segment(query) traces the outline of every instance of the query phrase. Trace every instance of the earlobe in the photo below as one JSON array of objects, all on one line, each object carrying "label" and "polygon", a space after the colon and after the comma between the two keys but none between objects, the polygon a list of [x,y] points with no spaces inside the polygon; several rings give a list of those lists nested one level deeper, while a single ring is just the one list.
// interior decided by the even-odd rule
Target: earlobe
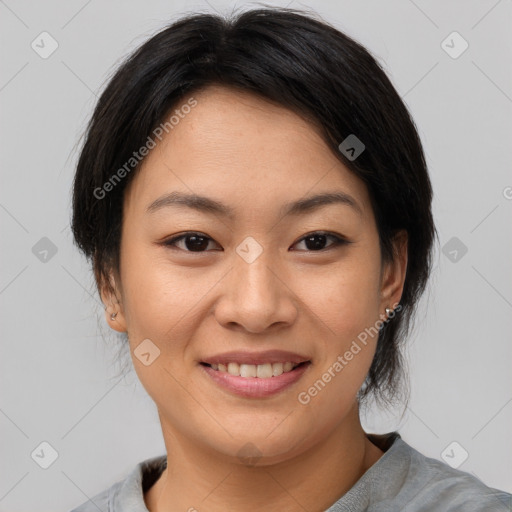
[{"label": "earlobe", "polygon": [[[126,328],[124,316],[122,312],[116,309],[114,305],[105,308],[105,314],[107,322],[112,329],[118,332],[126,332]],[[120,306],[120,303],[117,305]]]}]

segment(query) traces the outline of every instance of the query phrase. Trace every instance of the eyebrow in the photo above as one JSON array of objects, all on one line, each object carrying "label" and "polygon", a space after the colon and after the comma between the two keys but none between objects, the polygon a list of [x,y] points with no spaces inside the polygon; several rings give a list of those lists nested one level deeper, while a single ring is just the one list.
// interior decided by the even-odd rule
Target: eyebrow
[{"label": "eyebrow", "polygon": [[[174,191],[158,198],[146,207],[146,213],[152,213],[167,207],[184,206],[201,212],[218,215],[232,219],[234,219],[235,215],[234,209],[218,201],[208,197],[195,194],[191,194]],[[363,216],[362,209],[353,197],[346,193],[341,191],[321,193],[292,202],[287,203],[282,206],[280,210],[281,216],[296,216],[305,214],[319,209],[324,206],[332,204],[341,204],[346,205],[353,209],[358,215]]]}]

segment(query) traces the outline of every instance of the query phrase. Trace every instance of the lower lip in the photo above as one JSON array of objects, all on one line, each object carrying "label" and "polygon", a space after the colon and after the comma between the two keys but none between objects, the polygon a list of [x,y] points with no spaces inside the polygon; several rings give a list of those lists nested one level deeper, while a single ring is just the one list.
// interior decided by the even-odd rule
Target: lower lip
[{"label": "lower lip", "polygon": [[251,377],[247,378],[239,376],[232,375],[227,372],[222,372],[215,370],[208,366],[200,365],[209,377],[221,387],[237,395],[250,398],[261,398],[274,395],[290,387],[300,379],[311,363],[309,362],[299,366],[291,371],[283,373],[277,377],[263,378]]}]

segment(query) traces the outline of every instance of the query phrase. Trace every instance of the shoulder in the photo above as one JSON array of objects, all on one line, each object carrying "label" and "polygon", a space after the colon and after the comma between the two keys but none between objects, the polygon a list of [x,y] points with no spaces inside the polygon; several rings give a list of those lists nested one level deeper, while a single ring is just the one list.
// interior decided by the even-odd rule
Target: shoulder
[{"label": "shoulder", "polygon": [[448,512],[454,512],[470,510],[474,512],[503,511],[511,511],[512,495],[506,492],[486,486],[482,481],[468,473],[452,467],[436,459],[424,456],[400,438],[395,441],[397,444],[396,448],[403,458],[404,466],[401,474],[401,482],[398,482],[396,500],[401,501],[412,511],[433,510],[432,506],[437,505],[442,506],[442,510]]},{"label": "shoulder", "polygon": [[138,463],[124,479],[120,480],[72,510],[71,512],[98,512],[99,509],[103,512],[121,512],[129,510],[146,510],[144,503],[144,492],[151,486],[161,473],[166,465],[166,455],[150,458]]}]

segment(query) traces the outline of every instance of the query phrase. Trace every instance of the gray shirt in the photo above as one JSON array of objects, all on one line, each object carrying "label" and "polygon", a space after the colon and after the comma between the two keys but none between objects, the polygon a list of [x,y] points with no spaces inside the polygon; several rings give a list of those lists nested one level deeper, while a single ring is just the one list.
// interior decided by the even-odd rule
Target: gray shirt
[{"label": "gray shirt", "polygon": [[[488,487],[475,477],[465,472],[457,470],[438,460],[426,457],[407,444],[396,431],[385,435],[366,434],[371,440],[385,452],[378,461],[367,470],[350,490],[324,512],[424,512],[431,511],[454,512],[512,512],[512,494]],[[144,502],[143,494],[154,484],[166,466],[166,455],[141,461],[127,477],[76,508],[72,512],[148,512]]]}]

